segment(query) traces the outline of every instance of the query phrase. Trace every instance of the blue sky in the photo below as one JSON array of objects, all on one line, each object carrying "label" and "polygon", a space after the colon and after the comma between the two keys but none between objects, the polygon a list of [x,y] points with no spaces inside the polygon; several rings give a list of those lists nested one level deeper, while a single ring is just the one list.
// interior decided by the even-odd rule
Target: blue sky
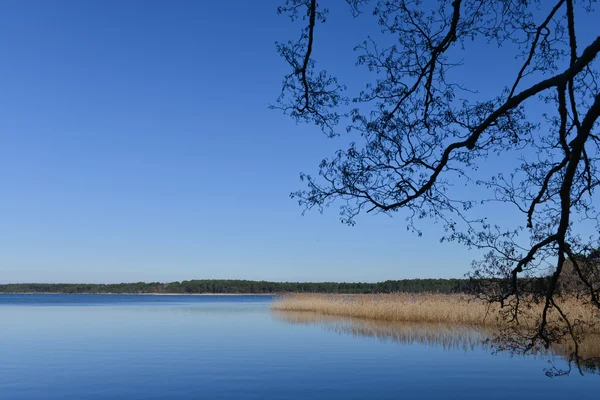
[{"label": "blue sky", "polygon": [[[369,281],[421,277],[461,277],[476,254],[454,244],[440,244],[441,227],[424,222],[422,238],[406,232],[403,216],[363,216],[353,228],[340,224],[336,208],[304,215],[288,193],[301,187],[299,172],[316,172],[319,161],[346,142],[327,139],[313,126],[300,125],[268,107],[277,97],[286,66],[276,53],[273,41],[296,37],[298,27],[276,13],[278,1],[229,1],[214,2],[184,1],[165,2],[153,1],[10,1],[0,4],[0,160],[0,282],[84,282],[163,281],[209,278],[227,278],[305,281]],[[337,19],[333,13],[318,32],[324,36],[315,49],[317,58],[352,84],[362,84],[359,72],[345,68],[354,62],[353,46],[378,27],[359,22],[360,29],[348,27],[349,10]],[[483,93],[494,90],[506,68],[500,62],[484,70],[472,65]],[[488,58],[502,54],[491,50]]]}]

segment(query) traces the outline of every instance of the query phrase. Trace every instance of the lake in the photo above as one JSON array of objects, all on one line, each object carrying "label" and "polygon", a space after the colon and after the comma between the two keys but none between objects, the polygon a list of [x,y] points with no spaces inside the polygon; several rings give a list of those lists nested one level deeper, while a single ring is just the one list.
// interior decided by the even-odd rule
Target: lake
[{"label": "lake", "polygon": [[[548,356],[512,357],[506,354],[493,354],[481,341],[480,333],[463,329],[448,329],[440,327],[380,324],[375,322],[328,318],[299,313],[272,313],[269,309],[272,296],[161,296],[139,295],[0,295],[0,399],[62,399],[422,399],[560,399],[597,395],[600,384],[600,377],[591,373],[581,376],[575,370],[567,377],[548,378],[543,371],[551,367]],[[552,359],[557,366],[566,366],[559,355]]]}]

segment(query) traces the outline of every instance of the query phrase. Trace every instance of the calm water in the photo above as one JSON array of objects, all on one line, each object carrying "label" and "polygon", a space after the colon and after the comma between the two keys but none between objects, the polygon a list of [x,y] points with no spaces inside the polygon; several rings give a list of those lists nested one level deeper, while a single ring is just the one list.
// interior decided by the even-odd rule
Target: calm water
[{"label": "calm water", "polygon": [[600,377],[590,374],[582,377],[575,373],[567,377],[550,379],[543,374],[549,366],[547,357],[510,357],[506,355],[491,355],[489,349],[480,347],[477,333],[420,327],[380,325],[327,319],[301,314],[272,314],[269,310],[270,296],[158,296],[80,295],[0,295],[0,399],[342,399],[490,399],[573,398],[579,395],[596,396],[600,387]]}]

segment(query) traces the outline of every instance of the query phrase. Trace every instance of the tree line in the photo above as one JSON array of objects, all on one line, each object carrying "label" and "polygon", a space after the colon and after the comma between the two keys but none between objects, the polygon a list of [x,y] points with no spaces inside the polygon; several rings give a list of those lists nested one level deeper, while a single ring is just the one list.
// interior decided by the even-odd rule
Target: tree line
[{"label": "tree line", "polygon": [[278,282],[243,280],[193,280],[167,283],[153,282],[148,283],[144,282],[111,284],[30,283],[10,284],[0,284],[0,293],[51,293],[80,294],[159,294],[163,293],[188,294],[212,293],[219,294],[241,294],[256,293],[265,294],[288,293],[388,293],[397,292],[418,293],[422,292],[449,293],[460,293],[467,292],[469,284],[469,279],[407,279],[403,280],[389,280],[377,283],[313,282]]}]

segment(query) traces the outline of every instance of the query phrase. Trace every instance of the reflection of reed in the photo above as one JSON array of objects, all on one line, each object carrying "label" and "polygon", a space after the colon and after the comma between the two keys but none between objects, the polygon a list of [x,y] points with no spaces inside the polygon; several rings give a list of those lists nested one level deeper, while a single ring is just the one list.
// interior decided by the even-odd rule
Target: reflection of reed
[{"label": "reflection of reed", "polygon": [[[477,348],[490,349],[494,346],[494,338],[498,332],[492,328],[436,323],[415,323],[383,321],[326,315],[314,312],[298,311],[286,311],[272,310],[272,315],[277,319],[292,324],[317,325],[328,331],[360,337],[368,337],[375,338],[381,341],[390,341],[403,344],[423,344],[431,346],[438,346],[444,349],[461,349],[465,351],[473,350]],[[579,355],[586,359],[600,358],[600,335],[588,335],[579,346]],[[561,357],[568,357],[574,349],[572,341],[561,345],[556,345],[548,355],[555,355]]]},{"label": "reflection of reed", "polygon": [[387,321],[382,321],[330,316],[312,312],[277,311],[273,309],[272,313],[276,319],[292,324],[318,325],[327,330],[342,334],[347,334],[357,337],[369,337],[376,338],[382,341],[390,341],[405,344],[424,344],[434,346],[440,346],[446,349],[455,349],[472,350],[476,348],[485,346],[484,340],[490,336],[485,330],[461,325],[447,325],[436,323],[406,323]]},{"label": "reflection of reed", "polygon": [[[600,364],[600,335],[587,335],[581,343],[579,343],[579,356],[586,360],[597,359],[592,361]],[[572,353],[575,349],[574,343],[571,341],[565,341],[565,343],[561,345],[555,345],[553,349],[555,354],[565,356],[567,356]]]}]

